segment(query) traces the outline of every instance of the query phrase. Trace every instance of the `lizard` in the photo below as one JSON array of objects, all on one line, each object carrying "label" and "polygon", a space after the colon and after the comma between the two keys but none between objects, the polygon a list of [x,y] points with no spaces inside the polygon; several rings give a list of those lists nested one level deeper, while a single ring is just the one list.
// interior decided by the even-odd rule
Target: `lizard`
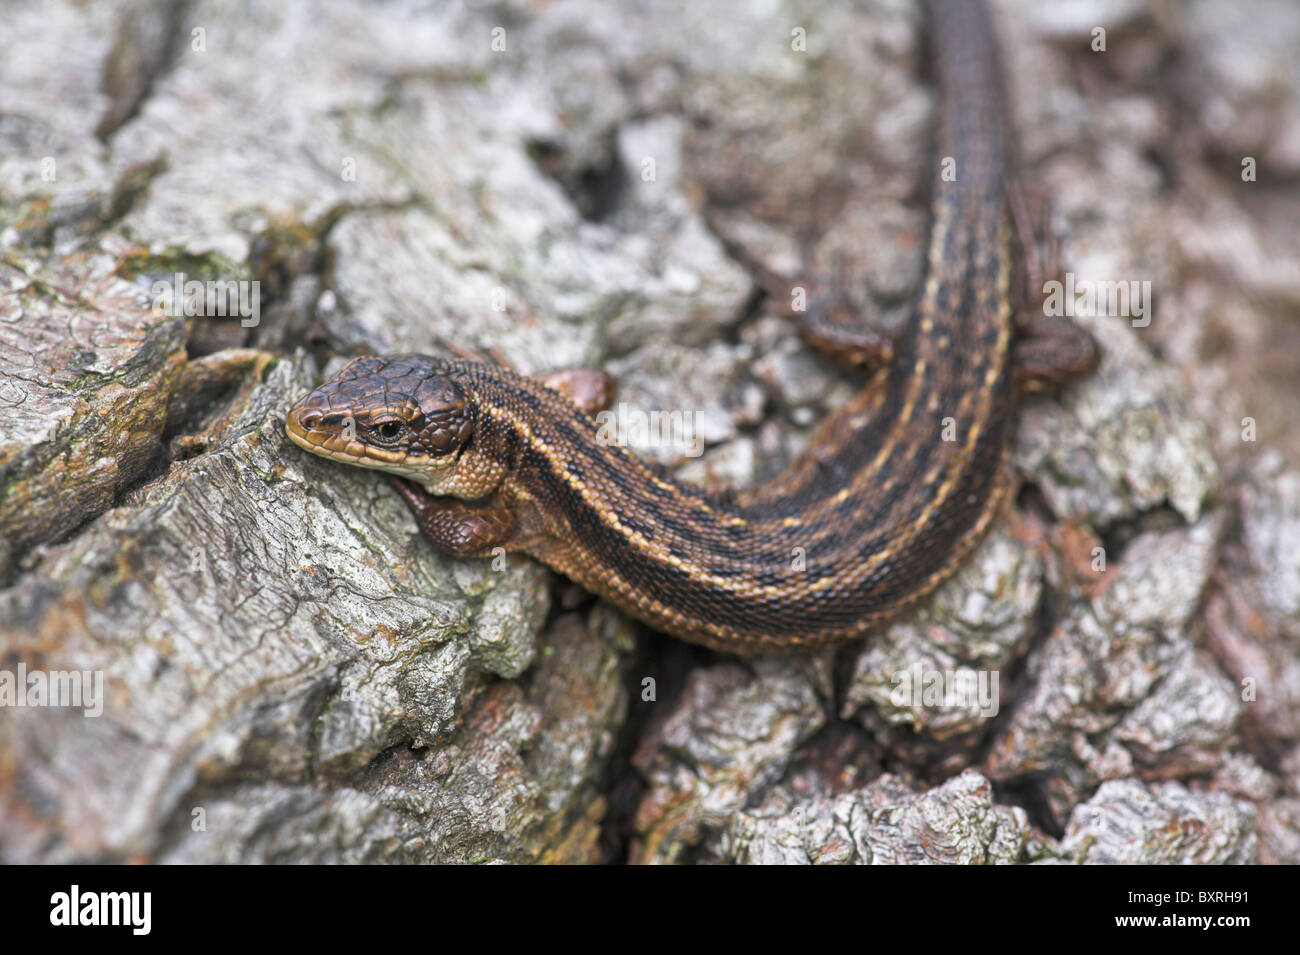
[{"label": "lizard", "polygon": [[462,559],[515,551],[528,554],[653,627],[690,642],[739,654],[776,654],[811,650],[864,637],[926,597],[968,557],[997,515],[1013,484],[1010,451],[1019,397],[1087,375],[1099,361],[1095,341],[1079,327],[1017,318],[1012,300],[1013,238],[1008,196],[1009,156],[996,42],[988,9],[973,0],[928,0],[929,41],[938,90],[937,154],[955,175],[935,169],[924,279],[909,319],[891,339],[828,321],[824,310],[810,310],[803,337],[822,351],[868,370],[867,385],[820,425],[805,452],[772,482],[740,493],[688,484],[599,435],[593,415],[603,400],[581,375],[530,377],[488,362],[420,355],[357,358],[295,405],[286,416],[287,437],[313,454],[387,472],[436,549]]}]

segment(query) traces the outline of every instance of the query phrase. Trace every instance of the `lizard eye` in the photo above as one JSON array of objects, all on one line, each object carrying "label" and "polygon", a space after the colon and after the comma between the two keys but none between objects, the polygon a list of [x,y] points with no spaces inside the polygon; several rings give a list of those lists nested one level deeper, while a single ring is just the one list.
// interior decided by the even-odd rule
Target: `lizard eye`
[{"label": "lizard eye", "polygon": [[403,425],[399,420],[391,419],[386,421],[381,422],[374,426],[374,431],[381,438],[385,440],[394,440],[402,433]]}]

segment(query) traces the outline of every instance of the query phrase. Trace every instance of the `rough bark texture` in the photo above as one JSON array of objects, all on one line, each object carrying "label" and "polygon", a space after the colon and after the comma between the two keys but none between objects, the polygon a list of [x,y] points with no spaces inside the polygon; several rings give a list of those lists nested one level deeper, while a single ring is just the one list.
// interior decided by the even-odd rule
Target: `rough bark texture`
[{"label": "rough bark texture", "polygon": [[[858,647],[800,662],[727,660],[645,632],[528,561],[454,562],[435,555],[381,479],[302,454],[282,434],[285,408],[346,356],[462,345],[498,352],[526,372],[586,364],[616,371],[630,404],[693,411],[705,456],[679,463],[672,448],[643,449],[697,479],[751,484],[776,474],[854,383],[809,355],[781,301],[759,293],[751,262],[794,276],[840,274],[860,310],[887,323],[903,319],[920,283],[932,94],[922,78],[920,24],[912,3],[589,3],[251,5],[230,0],[12,5],[0,45],[0,676],[83,670],[103,678],[102,714],[71,707],[0,705],[0,861],[911,862],[1300,862],[1300,232],[1299,14],[1285,1],[1081,4],[996,3],[1025,183],[1052,202],[1066,266],[1083,278],[1152,281],[1151,323],[1083,316],[1105,353],[1097,376],[1024,409],[1016,454],[1027,488],[971,562],[925,606]],[[186,279],[260,282],[257,320],[178,315],[157,306],[153,284]],[[996,673],[995,707],[943,707],[899,692],[899,674]]]}]

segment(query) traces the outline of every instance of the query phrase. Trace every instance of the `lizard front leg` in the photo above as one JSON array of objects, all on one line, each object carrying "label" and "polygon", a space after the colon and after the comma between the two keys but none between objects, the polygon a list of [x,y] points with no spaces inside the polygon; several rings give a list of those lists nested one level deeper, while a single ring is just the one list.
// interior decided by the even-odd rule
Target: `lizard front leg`
[{"label": "lizard front leg", "polygon": [[604,371],[586,368],[567,368],[540,374],[535,376],[549,387],[565,395],[586,413],[593,416],[610,407],[617,384],[613,377]]},{"label": "lizard front leg", "polygon": [[456,558],[483,557],[491,556],[495,547],[509,548],[516,531],[516,519],[513,510],[494,506],[470,504],[453,498],[433,495],[413,483],[394,475],[388,475],[390,481],[408,504],[422,532],[440,552]]}]

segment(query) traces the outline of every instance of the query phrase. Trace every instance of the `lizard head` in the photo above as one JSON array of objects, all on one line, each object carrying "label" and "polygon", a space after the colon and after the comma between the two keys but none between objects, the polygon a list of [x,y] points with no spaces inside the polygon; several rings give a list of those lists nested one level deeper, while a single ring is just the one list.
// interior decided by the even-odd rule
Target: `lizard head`
[{"label": "lizard head", "polygon": [[285,428],[289,439],[315,454],[359,466],[378,469],[416,481],[433,492],[456,494],[457,465],[475,433],[476,410],[459,383],[450,376],[448,362],[422,356],[402,356],[390,358],[363,357],[353,360],[335,376],[297,402],[287,414]]}]

